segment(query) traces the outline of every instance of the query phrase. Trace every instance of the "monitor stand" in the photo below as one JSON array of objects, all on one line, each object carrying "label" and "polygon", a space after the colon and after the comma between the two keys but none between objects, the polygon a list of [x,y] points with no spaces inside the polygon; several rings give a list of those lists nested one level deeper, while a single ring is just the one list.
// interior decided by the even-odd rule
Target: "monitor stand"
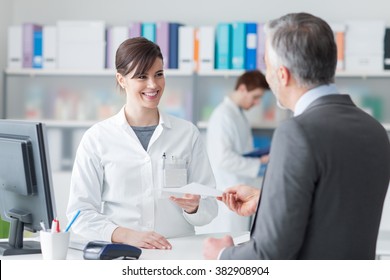
[{"label": "monitor stand", "polygon": [[5,242],[0,242],[0,255],[5,256],[17,255],[32,254],[40,254],[41,250],[40,243],[36,241],[25,241],[22,248],[18,248],[12,247],[9,243]]},{"label": "monitor stand", "polygon": [[24,223],[30,220],[32,214],[21,213],[15,213],[16,211],[11,211],[14,214],[10,217],[9,241],[7,242],[0,242],[0,255],[5,256],[15,255],[30,254],[40,254],[41,250],[40,243],[36,241],[27,241],[23,242]]}]

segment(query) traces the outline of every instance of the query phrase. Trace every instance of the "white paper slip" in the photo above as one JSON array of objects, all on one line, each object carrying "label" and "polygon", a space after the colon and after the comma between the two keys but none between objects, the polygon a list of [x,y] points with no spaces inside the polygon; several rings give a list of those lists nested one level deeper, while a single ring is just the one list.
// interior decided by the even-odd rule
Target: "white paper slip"
[{"label": "white paper slip", "polygon": [[161,190],[165,192],[176,193],[183,193],[194,194],[204,196],[210,196],[214,197],[221,196],[223,192],[214,188],[209,187],[198,183],[191,183],[181,187],[168,188],[164,188]]},{"label": "white paper slip", "polygon": [[247,233],[237,236],[233,238],[233,241],[235,245],[240,245],[240,244],[248,242],[250,239],[250,232],[247,232]]}]

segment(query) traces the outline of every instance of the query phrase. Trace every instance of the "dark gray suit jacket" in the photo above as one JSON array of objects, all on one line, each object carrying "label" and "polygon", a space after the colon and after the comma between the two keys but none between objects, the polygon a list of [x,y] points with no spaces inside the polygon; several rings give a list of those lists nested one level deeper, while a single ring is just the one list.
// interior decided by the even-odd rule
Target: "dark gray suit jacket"
[{"label": "dark gray suit jacket", "polygon": [[374,259],[378,232],[384,200],[390,179],[390,143],[385,130],[376,120],[355,106],[348,95],[329,95],[317,99],[300,115],[284,122],[275,130],[271,147],[270,160],[264,181],[262,193],[251,233],[251,240],[245,244],[225,249],[220,259]]}]

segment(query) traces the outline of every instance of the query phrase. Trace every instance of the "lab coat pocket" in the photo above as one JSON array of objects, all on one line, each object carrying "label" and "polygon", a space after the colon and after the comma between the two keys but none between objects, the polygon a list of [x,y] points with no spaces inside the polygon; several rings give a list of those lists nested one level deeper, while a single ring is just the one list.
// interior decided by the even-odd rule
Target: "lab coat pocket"
[{"label": "lab coat pocket", "polygon": [[186,160],[172,157],[171,159],[166,159],[164,160],[163,169],[163,187],[179,187],[183,186],[187,184],[187,164]]}]

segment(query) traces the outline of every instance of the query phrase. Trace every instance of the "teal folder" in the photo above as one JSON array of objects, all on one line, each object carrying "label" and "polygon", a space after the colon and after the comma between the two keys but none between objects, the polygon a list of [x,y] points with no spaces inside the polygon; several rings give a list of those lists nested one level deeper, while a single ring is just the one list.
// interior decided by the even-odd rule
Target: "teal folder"
[{"label": "teal folder", "polygon": [[148,22],[144,22],[146,23],[142,23],[142,36],[149,40],[153,42],[156,42],[156,24],[154,23]]},{"label": "teal folder", "polygon": [[245,67],[245,63],[246,41],[246,24],[242,22],[236,22],[232,24],[232,69],[244,69]]},{"label": "teal folder", "polygon": [[220,23],[217,25],[216,44],[216,53],[215,51],[216,56],[215,63],[216,63],[215,68],[218,69],[231,69],[231,57],[232,53],[231,42],[231,37],[232,33],[231,24],[227,23]]}]

